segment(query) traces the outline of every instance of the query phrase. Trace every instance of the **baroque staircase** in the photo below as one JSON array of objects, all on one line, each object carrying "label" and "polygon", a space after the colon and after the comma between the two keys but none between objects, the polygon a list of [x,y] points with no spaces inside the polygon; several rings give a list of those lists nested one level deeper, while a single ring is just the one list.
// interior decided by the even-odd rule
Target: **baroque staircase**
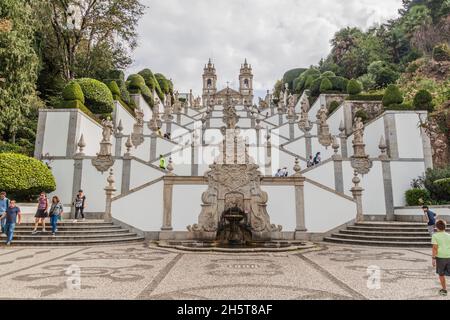
[{"label": "baroque staircase", "polygon": [[427,225],[424,223],[400,222],[361,222],[347,227],[332,235],[324,238],[324,242],[330,242],[343,244],[390,247],[418,247],[431,248],[431,237],[427,230]]},{"label": "baroque staircase", "polygon": [[[115,244],[142,241],[143,237],[127,229],[113,223],[96,220],[88,220],[90,221],[76,223],[63,221],[58,224],[58,231],[54,237],[51,233],[51,226],[46,222],[46,232],[42,232],[42,228],[40,225],[36,234],[31,234],[35,226],[31,223],[16,224],[12,246],[71,246],[90,245],[109,244]],[[3,246],[6,236],[2,234],[0,240]]]}]

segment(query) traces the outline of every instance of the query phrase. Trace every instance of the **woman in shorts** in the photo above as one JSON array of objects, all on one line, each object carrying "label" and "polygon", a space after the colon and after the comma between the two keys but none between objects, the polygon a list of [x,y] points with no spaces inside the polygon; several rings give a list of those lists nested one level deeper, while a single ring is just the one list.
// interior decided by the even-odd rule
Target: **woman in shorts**
[{"label": "woman in shorts", "polygon": [[37,210],[35,217],[35,227],[32,233],[32,234],[36,234],[39,223],[42,223],[42,232],[45,232],[45,219],[48,215],[48,211],[49,205],[47,196],[45,192],[41,192],[40,197],[39,195]]}]

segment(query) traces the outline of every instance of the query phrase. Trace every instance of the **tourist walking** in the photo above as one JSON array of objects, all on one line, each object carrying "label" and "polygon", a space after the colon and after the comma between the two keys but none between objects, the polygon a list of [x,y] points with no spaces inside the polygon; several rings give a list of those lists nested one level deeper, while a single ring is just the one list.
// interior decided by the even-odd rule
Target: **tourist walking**
[{"label": "tourist walking", "polygon": [[313,166],[314,166],[314,160],[312,156],[313,155],[310,155],[308,160],[307,163],[307,167],[309,168]]},{"label": "tourist walking", "polygon": [[164,170],[166,170],[166,161],[163,155],[160,155],[159,167]]},{"label": "tourist walking", "polygon": [[58,196],[53,196],[51,206],[49,212],[50,219],[50,223],[52,228],[52,235],[55,236],[57,231],[57,225],[58,221],[63,213],[63,205],[62,205]]},{"label": "tourist walking", "polygon": [[[9,206],[9,200],[6,196],[6,192],[4,191],[3,190],[0,194],[0,218],[6,211],[6,210]],[[5,233],[5,226],[6,220],[5,218],[1,218],[0,221],[0,231],[4,233]]]},{"label": "tourist walking", "polygon": [[86,197],[84,194],[83,190],[79,190],[78,194],[75,197],[73,204],[75,208],[75,218],[73,222],[75,223],[78,222],[78,214],[80,214],[83,222],[85,219],[84,211],[86,207]]},{"label": "tourist walking", "polygon": [[314,165],[317,165],[321,163],[321,153],[319,152],[317,152],[313,160]]},{"label": "tourist walking", "polygon": [[425,216],[427,220],[427,225],[428,231],[430,235],[433,235],[435,231],[435,227],[437,216],[435,213],[430,210],[428,206],[423,206],[422,208],[424,212]]},{"label": "tourist walking", "polygon": [[436,267],[436,273],[438,274],[442,289],[438,292],[442,296],[447,296],[446,276],[450,276],[450,235],[446,231],[446,222],[443,220],[438,220],[436,223],[437,232],[432,235],[432,263],[433,267]]},{"label": "tourist walking", "polygon": [[281,177],[282,175],[281,176],[282,172],[282,169],[278,169],[276,173],[275,172],[275,177]]},{"label": "tourist walking", "polygon": [[37,210],[35,216],[35,224],[34,229],[31,234],[36,234],[39,223],[42,223],[42,232],[46,232],[45,225],[45,220],[48,215],[48,211],[49,205],[47,196],[45,192],[41,192],[41,193],[38,200]]},{"label": "tourist walking", "polygon": [[10,202],[9,200],[9,205],[5,212],[2,214],[1,219],[5,219],[5,227],[6,241],[6,245],[10,245],[13,239],[13,236],[16,223],[20,224],[21,222],[21,212],[20,208],[16,206],[16,202],[15,200],[11,200]]}]

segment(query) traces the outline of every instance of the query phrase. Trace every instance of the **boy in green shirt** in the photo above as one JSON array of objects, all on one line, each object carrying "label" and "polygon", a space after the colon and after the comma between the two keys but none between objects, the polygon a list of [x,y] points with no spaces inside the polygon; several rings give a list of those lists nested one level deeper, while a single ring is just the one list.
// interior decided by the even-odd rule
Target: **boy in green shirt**
[{"label": "boy in green shirt", "polygon": [[450,276],[450,234],[445,232],[446,228],[446,222],[442,220],[438,220],[436,223],[437,232],[432,235],[432,242],[433,246],[432,253],[432,261],[433,267],[436,267],[436,272],[439,276],[439,278],[442,288],[438,293],[443,296],[447,296],[446,280],[445,276]]}]

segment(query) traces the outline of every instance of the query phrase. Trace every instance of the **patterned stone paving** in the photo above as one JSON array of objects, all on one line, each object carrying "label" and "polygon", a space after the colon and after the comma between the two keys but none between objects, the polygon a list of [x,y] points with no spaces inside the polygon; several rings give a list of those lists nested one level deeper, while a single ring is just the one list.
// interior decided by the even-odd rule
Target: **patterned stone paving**
[{"label": "patterned stone paving", "polygon": [[[301,252],[240,254],[196,253],[181,252],[158,248],[148,243],[138,243],[125,245],[63,248],[43,247],[36,248],[0,247],[0,265],[3,271],[0,275],[1,284],[0,299],[288,299],[448,299],[437,296],[439,285],[431,264],[429,249],[394,249],[320,244],[317,249]],[[379,274],[380,282],[372,281]]]}]

